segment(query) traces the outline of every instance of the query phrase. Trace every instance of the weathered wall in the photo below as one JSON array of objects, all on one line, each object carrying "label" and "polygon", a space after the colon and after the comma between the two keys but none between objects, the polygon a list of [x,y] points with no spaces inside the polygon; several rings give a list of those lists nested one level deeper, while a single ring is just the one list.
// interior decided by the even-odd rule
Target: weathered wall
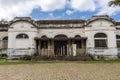
[{"label": "weathered wall", "polygon": [[[93,22],[88,25],[89,26],[91,27],[85,27],[85,35],[86,35],[88,39],[87,40],[87,45],[88,53],[98,55],[117,55],[116,42],[116,32],[115,34],[116,28],[113,26],[110,25],[114,25],[112,22],[104,20],[97,20]],[[94,35],[97,33],[105,33],[107,36],[107,40],[108,48],[106,49],[95,49],[94,44],[95,46],[94,41]]]},{"label": "weathered wall", "polygon": [[8,32],[6,31],[1,31],[0,34],[0,54],[4,54],[7,53],[7,49],[2,49],[4,48],[3,45],[8,43],[9,42],[4,43],[3,38],[8,37]]},{"label": "weathered wall", "polygon": [[[24,55],[24,53],[27,54],[25,53],[30,54],[34,54],[35,52],[34,53],[35,47],[35,43],[34,39],[37,35],[37,28],[30,23],[25,21],[20,21],[16,22],[11,25],[10,26],[8,33],[9,32],[8,34],[9,38],[8,42],[9,40],[8,47],[9,51],[8,54],[10,51],[11,55],[12,55],[13,52],[14,55]],[[19,33],[20,35],[22,33],[27,34],[29,37],[29,39],[25,39],[19,40],[21,39],[16,39],[16,37]],[[12,53],[11,53],[11,50],[13,50]]]},{"label": "weathered wall", "polygon": [[58,28],[60,29],[56,28],[50,28],[48,29],[39,29],[39,32],[37,36],[40,37],[44,35],[45,35],[49,38],[53,38],[57,35],[62,34],[66,35],[68,38],[73,38],[77,35],[80,35],[81,37],[85,37],[85,35],[84,28]]}]

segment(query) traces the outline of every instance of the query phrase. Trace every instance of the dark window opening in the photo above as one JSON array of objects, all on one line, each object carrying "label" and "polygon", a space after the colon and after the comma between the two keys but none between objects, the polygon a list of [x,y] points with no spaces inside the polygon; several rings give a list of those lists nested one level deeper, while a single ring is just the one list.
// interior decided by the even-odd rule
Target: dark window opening
[{"label": "dark window opening", "polygon": [[20,34],[15,37],[18,39],[25,39],[29,38],[27,34]]},{"label": "dark window opening", "polygon": [[8,37],[4,37],[2,41],[2,47],[3,49],[7,49],[8,47]]},{"label": "dark window opening", "polygon": [[96,33],[94,37],[97,38],[106,38],[108,36],[106,34],[102,33],[97,33],[97,35]]},{"label": "dark window opening", "polygon": [[75,39],[74,44],[76,44],[76,48],[82,48],[81,44],[81,40],[76,40]]},{"label": "dark window opening", "polygon": [[41,41],[41,49],[48,49],[48,41]]},{"label": "dark window opening", "polygon": [[117,48],[120,48],[120,41],[117,41]]},{"label": "dark window opening", "polygon": [[117,48],[120,48],[120,35],[116,35],[117,43]]},{"label": "dark window opening", "polygon": [[96,48],[107,47],[107,41],[106,40],[102,40],[98,39],[100,40],[95,40],[95,46]]}]

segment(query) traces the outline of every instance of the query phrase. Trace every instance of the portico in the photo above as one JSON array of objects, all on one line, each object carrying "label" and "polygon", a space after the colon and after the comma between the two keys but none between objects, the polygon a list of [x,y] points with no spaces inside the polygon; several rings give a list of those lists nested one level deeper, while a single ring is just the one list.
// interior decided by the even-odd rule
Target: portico
[{"label": "portico", "polygon": [[82,38],[79,36],[78,35],[73,38],[69,38],[65,35],[57,35],[53,38],[48,38],[45,36],[40,37],[42,38],[35,38],[36,44],[36,53],[37,51],[36,55],[45,56],[65,56],[63,57],[68,56],[77,56],[86,54],[86,38]]}]

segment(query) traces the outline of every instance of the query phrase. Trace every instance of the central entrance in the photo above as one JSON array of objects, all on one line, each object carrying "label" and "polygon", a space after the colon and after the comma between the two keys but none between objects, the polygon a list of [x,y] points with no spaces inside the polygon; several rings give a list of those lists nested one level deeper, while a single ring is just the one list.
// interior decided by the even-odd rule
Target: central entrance
[{"label": "central entrance", "polygon": [[54,52],[55,56],[67,56],[67,52],[68,48],[67,50],[68,46],[67,47],[68,43],[68,39],[66,35],[61,34],[54,37]]},{"label": "central entrance", "polygon": [[54,44],[54,50],[55,56],[67,56],[67,46],[68,42],[66,41],[55,41]]}]

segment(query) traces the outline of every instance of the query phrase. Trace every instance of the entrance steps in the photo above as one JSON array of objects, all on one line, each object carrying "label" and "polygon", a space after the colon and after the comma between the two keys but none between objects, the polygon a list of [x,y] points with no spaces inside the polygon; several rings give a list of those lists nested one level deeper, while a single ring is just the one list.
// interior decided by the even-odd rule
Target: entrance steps
[{"label": "entrance steps", "polygon": [[92,57],[88,55],[82,55],[78,56],[36,56],[32,57],[32,60],[38,61],[41,60],[59,60],[72,61],[87,61],[92,60]]}]

